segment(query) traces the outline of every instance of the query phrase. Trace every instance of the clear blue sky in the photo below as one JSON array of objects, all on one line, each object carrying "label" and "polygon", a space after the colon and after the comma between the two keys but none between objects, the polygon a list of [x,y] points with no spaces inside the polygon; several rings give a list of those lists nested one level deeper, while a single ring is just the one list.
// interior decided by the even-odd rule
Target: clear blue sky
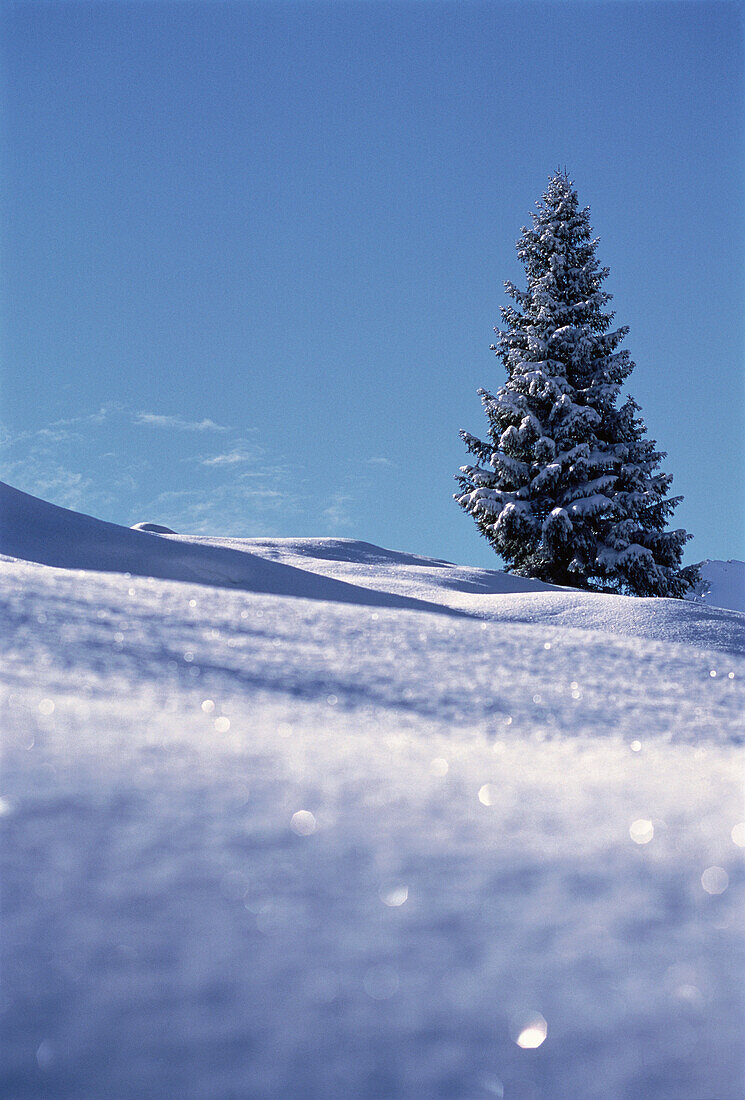
[{"label": "clear blue sky", "polygon": [[28,491],[116,522],[160,521],[183,531],[219,534],[344,535],[472,564],[500,564],[452,499],[454,471],[466,458],[457,429],[485,429],[476,388],[499,386],[504,370],[489,350],[507,277],[523,282],[513,243],[553,169],[566,164],[591,214],[619,323],[631,326],[626,344],[638,366],[628,383],[685,499],[673,521],[695,533],[686,559],[745,557],[743,430],[745,422],[745,127],[743,6],[732,3],[281,3],[6,3],[2,11],[1,233],[2,371],[0,477]]}]

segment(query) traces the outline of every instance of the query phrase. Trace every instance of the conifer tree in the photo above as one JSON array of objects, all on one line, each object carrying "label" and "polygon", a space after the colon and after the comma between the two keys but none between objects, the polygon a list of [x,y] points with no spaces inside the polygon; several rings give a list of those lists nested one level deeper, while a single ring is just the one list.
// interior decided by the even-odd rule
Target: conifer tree
[{"label": "conifer tree", "polygon": [[573,184],[565,172],[556,172],[516,246],[528,280],[525,292],[508,281],[504,287],[515,304],[501,308],[504,326],[491,349],[507,368],[507,382],[494,393],[479,389],[489,426],[486,443],[465,431],[460,434],[476,463],[461,468],[456,499],[514,573],[574,587],[609,590],[644,596],[683,597],[699,579],[697,567],[681,568],[682,549],[691,536],[682,530],[665,531],[666,521],[682,498],[667,496],[672,477],[657,470],[664,455],[648,437],[638,404],[628,395],[619,408],[619,392],[634,366],[627,350],[618,348],[629,330],[625,327],[611,329],[614,314],[605,309],[612,296],[601,288],[609,270],[599,266],[587,208],[580,208]]}]

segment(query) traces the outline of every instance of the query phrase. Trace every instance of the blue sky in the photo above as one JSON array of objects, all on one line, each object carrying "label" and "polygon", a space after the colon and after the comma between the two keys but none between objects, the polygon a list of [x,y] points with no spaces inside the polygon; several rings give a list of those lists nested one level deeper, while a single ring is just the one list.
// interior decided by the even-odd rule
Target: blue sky
[{"label": "blue sky", "polygon": [[0,478],[47,499],[118,522],[159,521],[185,532],[246,535],[343,535],[471,564],[500,564],[452,499],[453,475],[466,458],[457,429],[482,433],[485,423],[475,389],[500,385],[504,370],[489,350],[507,278],[523,282],[513,243],[553,169],[566,164],[591,214],[619,323],[631,326],[626,345],[637,365],[629,386],[684,498],[673,522],[695,533],[686,559],[745,557],[743,426],[745,422],[745,106],[743,6],[731,3],[311,3],[33,3],[3,7],[0,231],[2,332]]}]

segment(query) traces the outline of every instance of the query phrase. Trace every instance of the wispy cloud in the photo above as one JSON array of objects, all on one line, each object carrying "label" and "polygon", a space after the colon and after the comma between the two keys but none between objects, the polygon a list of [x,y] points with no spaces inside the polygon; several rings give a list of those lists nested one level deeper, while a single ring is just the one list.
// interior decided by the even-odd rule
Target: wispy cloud
[{"label": "wispy cloud", "polygon": [[259,487],[240,481],[227,481],[207,489],[197,488],[162,493],[142,509],[146,520],[165,523],[180,533],[232,537],[270,536],[279,532],[278,520],[287,514],[299,511],[298,505],[278,489],[270,486]]},{"label": "wispy cloud", "polygon": [[[14,434],[0,426],[0,477],[23,490],[63,506],[126,524],[143,521],[160,522],[186,534],[241,537],[354,532],[360,505],[377,470],[393,464],[381,456],[373,456],[332,483],[323,495],[313,490],[311,478],[302,467],[283,454],[262,446],[254,429],[233,430],[209,418],[191,420],[110,402],[94,411],[56,420],[41,427]],[[192,448],[185,437],[176,457],[157,469],[149,429],[193,434],[200,446]]]},{"label": "wispy cloud", "polygon": [[354,497],[349,493],[340,491],[333,494],[330,502],[327,507],[323,510],[322,515],[330,528],[330,534],[349,529],[352,524],[352,518],[350,514],[350,507],[354,502]]},{"label": "wispy cloud", "polygon": [[[126,406],[118,402],[110,402],[102,404],[96,412],[78,415],[73,417],[59,419],[53,422],[49,427],[57,431],[88,424],[101,424],[116,414],[128,412]],[[48,429],[41,429],[42,432]]]},{"label": "wispy cloud", "polygon": [[106,507],[114,501],[110,493],[97,489],[92,479],[77,471],[52,460],[46,455],[32,451],[19,460],[0,462],[0,478],[26,492],[70,509],[81,510]]},{"label": "wispy cloud", "polygon": [[254,462],[257,457],[257,453],[256,449],[249,450],[241,447],[237,447],[233,450],[210,457],[204,457],[199,460],[200,464],[207,467],[232,466]]},{"label": "wispy cloud", "polygon": [[112,402],[99,407],[96,411],[58,419],[45,426],[14,433],[0,426],[0,477],[22,490],[65,507],[97,514],[116,509],[123,491],[132,492],[138,488],[134,474],[147,465],[147,461],[136,462],[127,450],[111,451],[112,420],[119,420],[119,426],[131,423],[131,411],[121,404]]},{"label": "wispy cloud", "polygon": [[190,421],[176,415],[166,415],[144,412],[138,412],[134,418],[134,423],[160,428],[181,431],[204,432],[227,432],[231,430],[229,427],[219,424],[208,418],[198,421]]}]

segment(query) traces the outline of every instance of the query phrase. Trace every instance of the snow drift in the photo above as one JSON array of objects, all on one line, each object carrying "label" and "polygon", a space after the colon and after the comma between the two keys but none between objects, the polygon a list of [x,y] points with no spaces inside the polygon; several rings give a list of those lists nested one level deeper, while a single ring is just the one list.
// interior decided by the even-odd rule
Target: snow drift
[{"label": "snow drift", "polygon": [[371,605],[410,607],[421,606],[405,598],[354,587],[332,577],[321,580],[313,573],[260,557],[243,548],[241,553],[228,541],[208,546],[196,538],[152,538],[160,525],[148,523],[141,530],[112,524],[44,502],[0,482],[0,554],[69,569],[107,571],[245,589],[250,591]]},{"label": "snow drift", "polygon": [[742,1050],[745,886],[741,759],[745,702],[741,614],[693,603],[600,596],[558,589],[341,539],[212,540],[137,531],[97,522],[4,489],[2,499],[0,590],[3,878],[0,1092],[8,1096],[319,1097],[577,1100],[743,1096],[745,1090]]},{"label": "snow drift", "polygon": [[126,528],[52,505],[0,483],[0,554],[62,568],[117,572],[239,589],[253,592],[374,606],[397,607],[518,622],[547,623],[629,636],[694,644],[707,648],[737,651],[745,649],[745,618],[734,618],[713,606],[714,593],[697,604],[675,600],[639,599],[567,589],[497,571],[458,566],[442,561],[385,549],[352,539],[226,539],[168,534],[152,523]]}]

